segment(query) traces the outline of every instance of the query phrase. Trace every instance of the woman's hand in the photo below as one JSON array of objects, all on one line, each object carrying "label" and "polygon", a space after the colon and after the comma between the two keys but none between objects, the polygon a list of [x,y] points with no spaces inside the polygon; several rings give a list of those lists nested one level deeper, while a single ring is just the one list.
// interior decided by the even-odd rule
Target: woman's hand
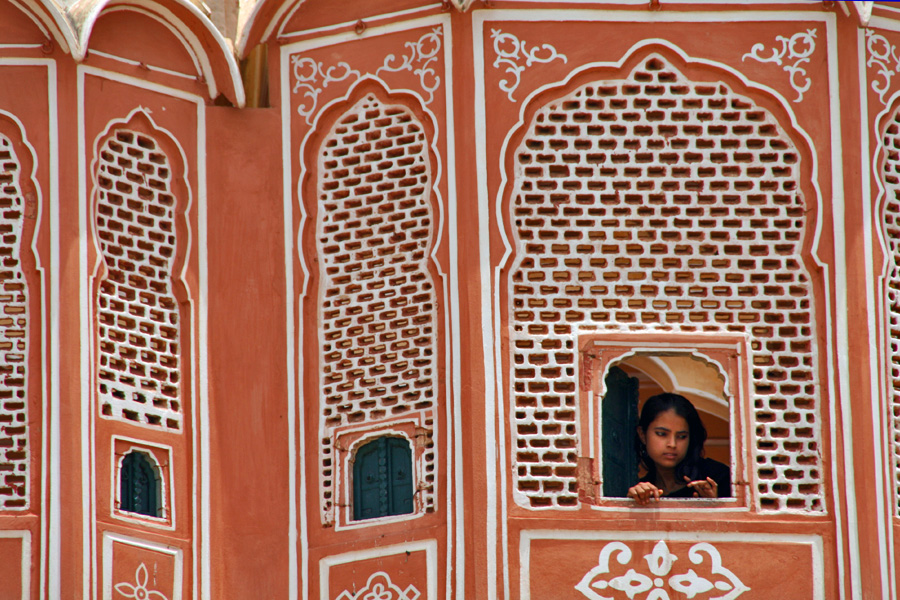
[{"label": "woman's hand", "polygon": [[658,500],[663,493],[661,490],[651,483],[647,482],[640,482],[628,490],[627,497],[634,499],[638,505],[644,505],[650,502],[650,500]]},{"label": "woman's hand", "polygon": [[717,483],[710,476],[703,480],[692,481],[685,475],[686,486],[694,490],[694,497],[701,498],[718,498],[718,490]]}]

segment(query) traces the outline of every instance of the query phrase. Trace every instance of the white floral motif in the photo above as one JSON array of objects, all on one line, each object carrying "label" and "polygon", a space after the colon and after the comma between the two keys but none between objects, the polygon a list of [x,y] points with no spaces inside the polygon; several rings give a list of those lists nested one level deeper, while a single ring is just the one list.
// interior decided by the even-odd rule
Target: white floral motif
[{"label": "white floral motif", "polygon": [[[811,81],[802,65],[810,62],[810,57],[815,50],[816,29],[811,29],[804,32],[799,32],[788,38],[778,35],[775,40],[781,43],[781,49],[771,48],[772,55],[768,57],[761,56],[760,52],[765,51],[765,46],[761,43],[754,44],[749,52],[741,58],[745,61],[748,57],[761,62],[770,62],[783,66],[784,71],[790,73],[790,84],[799,95],[794,102],[802,101],[804,93],[810,89]],[[784,64],[785,57],[794,63]]]},{"label": "white floral motif", "polygon": [[[677,557],[670,553],[665,541],[658,541],[651,553],[644,556],[651,576],[638,572],[635,568],[629,569],[626,573],[608,580],[602,576],[610,574],[610,559],[615,552],[617,562],[624,566],[631,562],[632,552],[623,542],[610,542],[601,550],[597,566],[590,570],[574,588],[591,600],[614,600],[599,593],[609,589],[624,592],[629,600],[634,600],[646,592],[639,600],[670,600],[669,592],[664,588],[667,582],[670,588],[685,595],[690,600],[700,596],[705,600],[734,600],[749,589],[729,570],[723,567],[719,553],[710,543],[697,543],[689,549],[688,556],[692,564],[699,565],[704,562],[704,553],[709,556],[710,570],[713,575],[721,575],[723,579],[713,582],[697,574],[692,568],[681,574],[670,575]],[[723,594],[716,596],[706,596],[713,591]]]},{"label": "white floral motif", "polygon": [[[309,99],[309,103],[302,103],[297,109],[299,114],[306,119],[307,124],[312,124],[312,117],[317,106],[319,93],[331,83],[343,81],[351,78],[355,81],[359,79],[360,72],[351,68],[349,64],[343,61],[335,65],[325,68],[322,62],[306,57],[294,55],[291,59],[296,82],[291,92],[296,93],[303,91],[304,96]],[[318,82],[321,76],[321,84]]]},{"label": "white floral motif", "polygon": [[166,596],[160,592],[147,590],[148,574],[145,564],[141,562],[135,573],[135,583],[138,585],[133,585],[129,583],[120,583],[115,585],[114,588],[117,592],[126,598],[133,598],[137,600],[168,600]]},{"label": "white floral motif", "polygon": [[[506,67],[505,72],[511,74],[514,80],[505,79],[500,81],[499,86],[501,90],[507,92],[509,101],[514,101],[513,94],[520,83],[521,74],[525,69],[535,63],[548,63],[558,58],[567,64],[567,57],[559,53],[552,45],[546,44],[528,49],[526,42],[518,39],[515,35],[503,32],[493,28],[491,37],[494,42],[494,50],[497,56],[493,64],[494,68]],[[521,59],[526,60],[524,65],[518,64]],[[545,55],[538,55],[543,51]]]},{"label": "white floral motif", "polygon": [[335,600],[417,600],[421,593],[411,584],[404,591],[392,583],[388,574],[383,572],[376,572],[370,576],[365,587],[359,591],[353,592],[346,590],[341,593]]},{"label": "white floral motif", "polygon": [[432,63],[436,61],[442,45],[441,41],[442,31],[441,27],[435,27],[432,31],[423,35],[415,42],[407,42],[403,45],[410,51],[403,56],[399,65],[393,65],[397,58],[395,54],[389,54],[385,59],[383,65],[376,71],[376,75],[380,75],[381,71],[395,72],[404,71],[410,71],[419,76],[420,87],[429,95],[424,104],[431,104],[434,94],[440,85],[440,78],[432,67]]},{"label": "white floral motif", "polygon": [[883,83],[877,80],[873,81],[871,87],[878,94],[882,104],[886,104],[885,95],[889,89],[893,75],[900,71],[900,58],[897,54],[896,49],[884,36],[874,33],[871,29],[866,29],[867,47],[869,57],[866,63],[867,67],[877,66],[877,75],[883,78]]}]

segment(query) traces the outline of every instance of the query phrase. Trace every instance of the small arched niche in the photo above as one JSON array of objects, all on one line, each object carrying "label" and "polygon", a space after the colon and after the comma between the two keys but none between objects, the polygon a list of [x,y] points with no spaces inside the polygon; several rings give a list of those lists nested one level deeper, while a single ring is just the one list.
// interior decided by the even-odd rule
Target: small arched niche
[{"label": "small arched niche", "polygon": [[133,449],[123,456],[119,468],[119,511],[157,518],[164,517],[164,508],[162,488],[162,479],[159,466],[151,455],[139,450]]}]

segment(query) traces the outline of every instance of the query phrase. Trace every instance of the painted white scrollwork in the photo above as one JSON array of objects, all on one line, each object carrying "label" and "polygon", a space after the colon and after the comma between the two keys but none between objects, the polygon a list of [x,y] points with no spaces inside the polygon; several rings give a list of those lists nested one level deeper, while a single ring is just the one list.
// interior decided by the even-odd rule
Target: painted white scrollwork
[{"label": "painted white scrollwork", "polygon": [[780,51],[777,47],[770,48],[772,56],[763,56],[759,53],[766,51],[765,45],[761,43],[754,44],[750,52],[743,55],[742,60],[749,58],[765,63],[771,62],[783,67],[783,70],[789,73],[791,86],[799,94],[795,102],[802,101],[804,93],[810,89],[811,81],[802,65],[810,62],[810,57],[815,51],[816,29],[811,29],[804,32],[799,32],[788,38],[778,35],[775,40],[781,43]]},{"label": "painted white scrollwork", "polygon": [[[559,53],[551,44],[543,44],[529,48],[526,42],[518,39],[514,34],[504,33],[496,29],[492,29],[491,37],[494,43],[494,50],[497,56],[493,64],[494,68],[505,68],[505,72],[511,74],[511,79],[504,79],[500,81],[499,86],[502,91],[507,92],[508,99],[514,102],[513,94],[520,84],[521,74],[525,69],[536,63],[548,63],[558,59],[567,64],[567,57]],[[524,65],[519,63],[524,59]]]},{"label": "painted white scrollwork", "polygon": [[365,587],[357,591],[344,590],[335,600],[417,600],[421,594],[413,585],[409,585],[405,590],[402,590],[392,582],[388,574],[383,572],[376,572],[370,576]]},{"label": "painted white scrollwork", "polygon": [[884,36],[874,33],[871,29],[866,29],[866,47],[868,54],[867,67],[876,67],[876,75],[884,79],[882,81],[876,80],[871,83],[872,90],[877,93],[882,104],[886,104],[885,96],[889,89],[894,74],[900,72],[900,58],[897,54],[896,46],[892,45]]},{"label": "painted white scrollwork", "polygon": [[436,61],[442,45],[442,31],[441,27],[435,27],[430,32],[423,35],[416,42],[407,42],[403,45],[409,50],[399,60],[395,54],[389,54],[385,59],[382,67],[377,70],[375,74],[380,75],[382,71],[392,72],[409,71],[418,76],[420,85],[428,97],[424,104],[431,104],[435,91],[439,88],[441,80],[435,71],[432,65]]},{"label": "painted white scrollwork", "polygon": [[297,107],[299,115],[306,119],[307,124],[312,124],[312,117],[317,107],[319,94],[331,83],[348,80],[357,81],[360,77],[360,71],[351,68],[349,64],[343,61],[326,68],[321,61],[316,61],[312,58],[293,55],[291,60],[295,82],[292,92],[296,94],[300,92],[309,100]]},{"label": "painted white scrollwork", "polygon": [[601,550],[597,566],[590,570],[575,587],[580,592],[590,600],[613,600],[614,596],[604,596],[612,590],[623,592],[629,600],[670,600],[668,588],[683,594],[690,600],[733,600],[750,589],[728,569],[723,566],[719,552],[710,543],[699,543],[692,546],[687,556],[694,565],[701,565],[707,555],[711,575],[720,577],[713,581],[700,575],[691,568],[683,573],[671,574],[677,556],[671,553],[665,541],[659,541],[650,553],[643,556],[650,574],[642,573],[638,563],[622,575],[611,578],[610,557],[616,552],[618,564],[625,566],[631,564],[632,554],[630,548],[621,542],[610,542]]},{"label": "painted white scrollwork", "polygon": [[125,598],[133,598],[137,600],[168,600],[166,596],[160,592],[146,589],[149,577],[145,564],[141,562],[135,573],[135,585],[128,583],[120,583],[115,585],[114,589]]}]

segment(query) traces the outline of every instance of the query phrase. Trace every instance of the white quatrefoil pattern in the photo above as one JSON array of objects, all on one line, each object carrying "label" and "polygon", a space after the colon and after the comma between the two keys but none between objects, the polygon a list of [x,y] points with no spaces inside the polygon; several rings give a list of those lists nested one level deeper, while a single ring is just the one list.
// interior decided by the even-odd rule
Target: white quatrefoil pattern
[{"label": "white quatrefoil pattern", "polygon": [[[668,600],[685,596],[692,600],[734,600],[750,589],[728,569],[723,566],[721,557],[717,549],[709,543],[698,543],[689,548],[688,557],[692,564],[699,567],[705,563],[709,564],[707,576],[702,576],[693,569],[684,567],[674,568],[678,557],[670,552],[665,541],[658,541],[651,553],[644,555],[646,567],[639,561],[632,567],[632,550],[623,542],[610,542],[601,550],[597,566],[590,570],[575,587],[580,592],[589,600],[615,600],[626,597],[630,600]],[[631,567],[625,572],[614,576],[615,566],[610,564],[613,557],[619,565]],[[676,596],[670,596],[670,591],[677,592]]]}]

